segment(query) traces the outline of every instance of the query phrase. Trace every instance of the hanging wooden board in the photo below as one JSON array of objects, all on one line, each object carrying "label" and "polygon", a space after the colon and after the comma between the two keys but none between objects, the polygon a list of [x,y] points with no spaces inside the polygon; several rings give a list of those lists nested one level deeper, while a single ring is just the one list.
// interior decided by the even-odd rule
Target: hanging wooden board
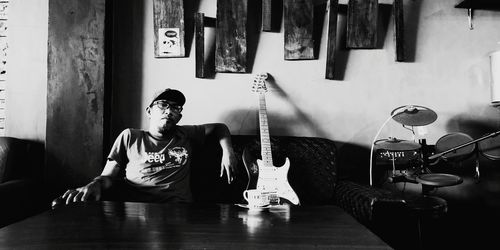
[{"label": "hanging wooden board", "polygon": [[376,48],[377,42],[377,30],[378,8],[378,0],[349,0],[348,4],[347,21],[347,42],[346,46],[349,48],[369,49]]},{"label": "hanging wooden board", "polygon": [[153,0],[154,38],[154,54],[156,58],[169,57],[184,57],[185,55],[184,35],[185,31],[184,24],[184,13],[183,0]]},{"label": "hanging wooden board", "polygon": [[330,0],[329,13],[327,47],[326,75],[325,78],[328,79],[334,79],[335,57],[336,46],[336,42],[337,34],[336,35],[337,27],[338,5],[338,0]]},{"label": "hanging wooden board", "polygon": [[286,0],[283,5],[284,9],[284,56],[285,60],[293,60],[314,59],[314,48],[313,29],[314,7],[312,0]]},{"label": "hanging wooden board", "polygon": [[204,50],[205,44],[204,38],[205,40],[204,31],[205,26],[204,23],[204,13],[196,13],[195,16],[195,35],[196,35],[195,39],[196,53],[195,51],[196,71],[196,77],[199,78],[204,78],[205,76],[205,64],[204,62],[205,54]]},{"label": "hanging wooden board", "polygon": [[404,25],[403,4],[403,0],[394,0],[393,5],[394,27],[394,32],[395,46],[396,50],[395,53],[396,57],[396,61],[404,61],[405,59],[405,48],[404,29]]},{"label": "hanging wooden board", "polygon": [[262,31],[271,31],[272,29],[272,0],[262,0]]},{"label": "hanging wooden board", "polygon": [[246,73],[247,69],[247,4],[248,4],[247,0],[240,0],[236,1],[228,0],[217,0],[217,14],[216,19],[217,23],[216,28],[216,43],[215,64],[216,72],[223,72]]}]

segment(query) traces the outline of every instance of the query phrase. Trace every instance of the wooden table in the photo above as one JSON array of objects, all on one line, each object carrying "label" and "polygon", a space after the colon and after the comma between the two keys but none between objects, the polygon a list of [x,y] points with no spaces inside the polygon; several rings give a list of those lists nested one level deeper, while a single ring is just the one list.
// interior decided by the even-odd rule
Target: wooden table
[{"label": "wooden table", "polygon": [[108,202],[104,201],[74,204],[51,210],[0,229],[0,249],[72,249],[76,248],[95,249],[243,249],[276,249],[280,248],[293,249],[321,248],[326,249],[390,249],[389,246],[337,206],[313,206],[283,207],[259,211],[255,211],[230,204],[161,204]]}]

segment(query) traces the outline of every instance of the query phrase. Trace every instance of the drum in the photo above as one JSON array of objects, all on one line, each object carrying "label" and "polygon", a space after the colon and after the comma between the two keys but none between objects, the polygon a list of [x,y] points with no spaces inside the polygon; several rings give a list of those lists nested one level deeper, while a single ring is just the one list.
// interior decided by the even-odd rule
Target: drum
[{"label": "drum", "polygon": [[[445,135],[439,139],[436,143],[435,148],[436,154],[444,152],[453,148],[467,143],[473,141],[473,138],[466,134],[457,132],[456,133],[452,133]],[[476,144],[471,144],[448,153],[442,156],[443,159],[451,161],[460,161],[464,160],[473,154],[476,148]]]},{"label": "drum", "polygon": [[481,154],[487,158],[491,160],[500,160],[500,136],[496,135],[498,136],[491,137],[478,142],[478,148]]},{"label": "drum", "polygon": [[464,180],[460,177],[455,175],[442,173],[433,173],[429,174],[423,174],[416,177],[417,182],[421,183],[423,185],[427,185],[433,187],[443,187],[457,185],[462,183],[463,181]]}]

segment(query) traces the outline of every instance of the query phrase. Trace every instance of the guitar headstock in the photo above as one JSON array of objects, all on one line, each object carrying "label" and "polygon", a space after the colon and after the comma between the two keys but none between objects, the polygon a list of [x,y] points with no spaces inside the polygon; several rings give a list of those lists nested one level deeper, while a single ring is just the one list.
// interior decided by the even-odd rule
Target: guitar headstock
[{"label": "guitar headstock", "polygon": [[255,92],[259,93],[263,92],[267,92],[267,90],[266,81],[268,77],[268,73],[264,73],[266,72],[255,75],[253,82],[252,91]]}]

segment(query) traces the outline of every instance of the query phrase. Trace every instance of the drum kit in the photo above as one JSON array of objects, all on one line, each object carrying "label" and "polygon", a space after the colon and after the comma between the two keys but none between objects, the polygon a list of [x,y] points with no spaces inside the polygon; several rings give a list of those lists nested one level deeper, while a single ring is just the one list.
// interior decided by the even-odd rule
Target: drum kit
[{"label": "drum kit", "polygon": [[[451,133],[439,138],[434,147],[427,145],[425,139],[420,139],[418,143],[416,142],[392,138],[376,140],[385,123],[384,123],[375,137],[370,156],[370,184],[372,184],[372,158],[381,163],[392,164],[392,173],[387,179],[391,184],[399,182],[421,184],[422,195],[416,198],[407,200],[408,207],[420,216],[428,215],[434,218],[439,216],[447,211],[447,201],[430,192],[437,188],[457,185],[462,183],[463,179],[459,176],[445,173],[432,173],[429,169],[431,165],[436,165],[440,161],[459,163],[474,154],[479,155],[479,153],[492,160],[500,160],[500,135],[500,131],[486,135],[475,140],[465,133]],[[421,106],[410,105],[397,108],[391,112],[391,116],[386,122],[392,119],[406,127],[412,126],[423,126],[433,123],[437,118],[437,114],[431,109]],[[476,157],[475,170],[475,178],[479,181],[479,164],[478,157]],[[418,217],[418,236],[421,241],[420,217]],[[396,163],[403,167],[396,168]]]},{"label": "drum kit", "polygon": [[[388,177],[390,183],[402,182],[421,183],[425,188],[434,187],[439,187],[456,185],[462,183],[462,178],[455,175],[440,173],[432,173],[429,169],[429,165],[435,165],[441,160],[453,162],[459,162],[464,160],[478,151],[489,160],[500,160],[500,135],[500,131],[492,133],[475,140],[465,133],[451,133],[442,137],[437,141],[433,151],[426,143],[425,139],[420,139],[418,143],[389,137],[388,139],[375,140],[372,146],[372,153],[375,152],[375,160],[379,163],[392,164],[392,175]],[[391,118],[404,126],[424,126],[433,123],[438,117],[434,111],[426,107],[414,105],[406,105],[394,109],[391,113]],[[476,160],[475,178],[479,179],[479,162]],[[413,169],[412,174],[408,174],[409,169]],[[372,177],[370,168],[370,182]]]}]

